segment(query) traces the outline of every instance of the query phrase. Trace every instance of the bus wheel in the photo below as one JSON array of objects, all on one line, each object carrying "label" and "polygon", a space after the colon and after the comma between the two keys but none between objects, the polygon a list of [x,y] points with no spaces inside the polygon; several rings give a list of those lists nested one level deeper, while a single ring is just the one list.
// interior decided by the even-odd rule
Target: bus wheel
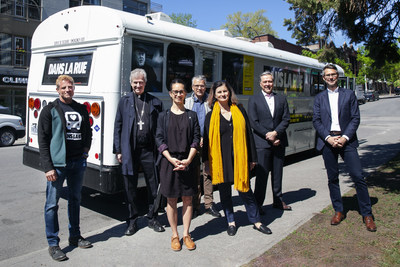
[{"label": "bus wheel", "polygon": [[9,146],[13,145],[16,139],[15,133],[11,130],[6,128],[7,129],[1,129],[0,132],[0,146]]}]

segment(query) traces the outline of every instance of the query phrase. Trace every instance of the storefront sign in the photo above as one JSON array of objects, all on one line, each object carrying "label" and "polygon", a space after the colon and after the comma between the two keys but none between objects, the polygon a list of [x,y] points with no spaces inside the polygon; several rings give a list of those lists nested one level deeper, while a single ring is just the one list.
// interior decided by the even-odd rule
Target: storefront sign
[{"label": "storefront sign", "polygon": [[0,74],[0,85],[15,86],[23,86],[27,85],[28,81],[28,77],[27,76],[23,76],[7,75]]}]

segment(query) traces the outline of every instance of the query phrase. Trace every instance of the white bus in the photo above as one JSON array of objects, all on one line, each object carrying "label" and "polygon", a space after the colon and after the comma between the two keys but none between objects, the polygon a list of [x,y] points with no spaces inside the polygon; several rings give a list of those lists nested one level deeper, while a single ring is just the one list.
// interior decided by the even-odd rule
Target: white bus
[{"label": "white bus", "polygon": [[[204,74],[208,79],[207,88],[216,80],[226,80],[232,85],[242,104],[247,108],[248,97],[259,91],[259,74],[267,70],[275,74],[275,91],[287,95],[291,114],[291,123],[288,129],[289,146],[286,154],[291,154],[315,148],[315,132],[312,125],[312,116],[313,96],[324,87],[321,74],[324,65],[313,59],[269,47],[264,43],[254,43],[225,36],[220,31],[208,32],[172,23],[167,16],[161,13],[142,16],[98,6],[81,6],[58,12],[41,23],[32,37],[32,54],[27,92],[28,105],[26,126],[27,130],[23,159],[25,165],[40,169],[37,133],[38,118],[43,106],[57,98],[55,87],[55,81],[59,74],[70,74],[76,81],[75,99],[87,106],[93,130],[93,140],[84,181],[84,186],[106,193],[112,193],[122,190],[123,186],[118,162],[112,152],[113,142],[113,128],[117,105],[121,96],[131,91],[129,80],[130,71],[138,66],[144,68],[148,74],[147,90],[164,101],[166,107],[171,106],[167,88],[172,79],[180,78],[187,82],[187,90],[191,88],[191,78],[195,75]],[[342,77],[344,71],[339,68]]]}]

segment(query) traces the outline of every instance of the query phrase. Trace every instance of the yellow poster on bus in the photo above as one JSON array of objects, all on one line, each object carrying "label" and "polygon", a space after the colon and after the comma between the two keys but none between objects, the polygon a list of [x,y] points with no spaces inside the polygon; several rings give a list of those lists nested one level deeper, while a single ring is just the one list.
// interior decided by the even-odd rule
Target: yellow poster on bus
[{"label": "yellow poster on bus", "polygon": [[253,95],[254,73],[254,57],[244,55],[243,74],[243,95]]}]

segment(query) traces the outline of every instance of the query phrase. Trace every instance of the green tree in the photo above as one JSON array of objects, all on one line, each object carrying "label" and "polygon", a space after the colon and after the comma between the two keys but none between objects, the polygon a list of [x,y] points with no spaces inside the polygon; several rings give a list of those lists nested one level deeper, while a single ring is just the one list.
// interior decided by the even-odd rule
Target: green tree
[{"label": "green tree", "polygon": [[[369,56],[374,60],[374,66],[381,67],[387,62],[391,63],[400,61],[400,55],[397,50],[398,50],[397,40],[400,32],[400,0],[289,0],[285,0],[291,5],[290,9],[295,11],[296,16],[295,20],[285,20],[285,25],[289,30],[293,31],[293,37],[297,39],[300,44],[305,44],[314,43],[318,40],[329,40],[335,31],[342,31],[352,42],[357,44],[364,43],[366,48],[369,52]],[[309,33],[302,33],[302,31],[308,31]]]},{"label": "green tree", "polygon": [[273,31],[271,26],[271,22],[268,18],[264,16],[265,10],[261,9],[253,13],[251,12],[247,13],[243,13],[239,11],[233,14],[227,16],[227,23],[222,26],[221,25],[221,29],[228,29],[231,34],[235,37],[240,37],[253,38],[259,35],[270,34],[275,35],[273,36],[278,37],[277,32]]},{"label": "green tree", "polygon": [[345,60],[342,59],[338,57],[336,52],[334,49],[330,48],[324,48],[326,49],[321,49],[316,53],[311,52],[311,51],[306,49],[302,50],[302,55],[316,59],[317,59],[321,62],[331,62],[336,64],[342,67],[347,77],[354,77],[354,76],[351,69],[351,65],[350,63],[346,63]]},{"label": "green tree", "polygon": [[183,13],[172,13],[169,15],[173,22],[178,24],[195,28],[197,27],[197,23],[195,19],[194,21],[191,14]]},{"label": "green tree", "polygon": [[316,43],[320,43],[321,47],[326,45],[327,35],[326,25],[329,23],[324,16],[325,16],[326,11],[335,6],[334,3],[336,1],[330,1],[326,3],[322,1],[314,0],[287,0],[288,3],[292,5],[289,9],[294,11],[295,15],[295,19],[284,19],[284,24],[288,29],[288,31],[292,31],[292,38],[296,39],[298,45],[308,45]]}]

